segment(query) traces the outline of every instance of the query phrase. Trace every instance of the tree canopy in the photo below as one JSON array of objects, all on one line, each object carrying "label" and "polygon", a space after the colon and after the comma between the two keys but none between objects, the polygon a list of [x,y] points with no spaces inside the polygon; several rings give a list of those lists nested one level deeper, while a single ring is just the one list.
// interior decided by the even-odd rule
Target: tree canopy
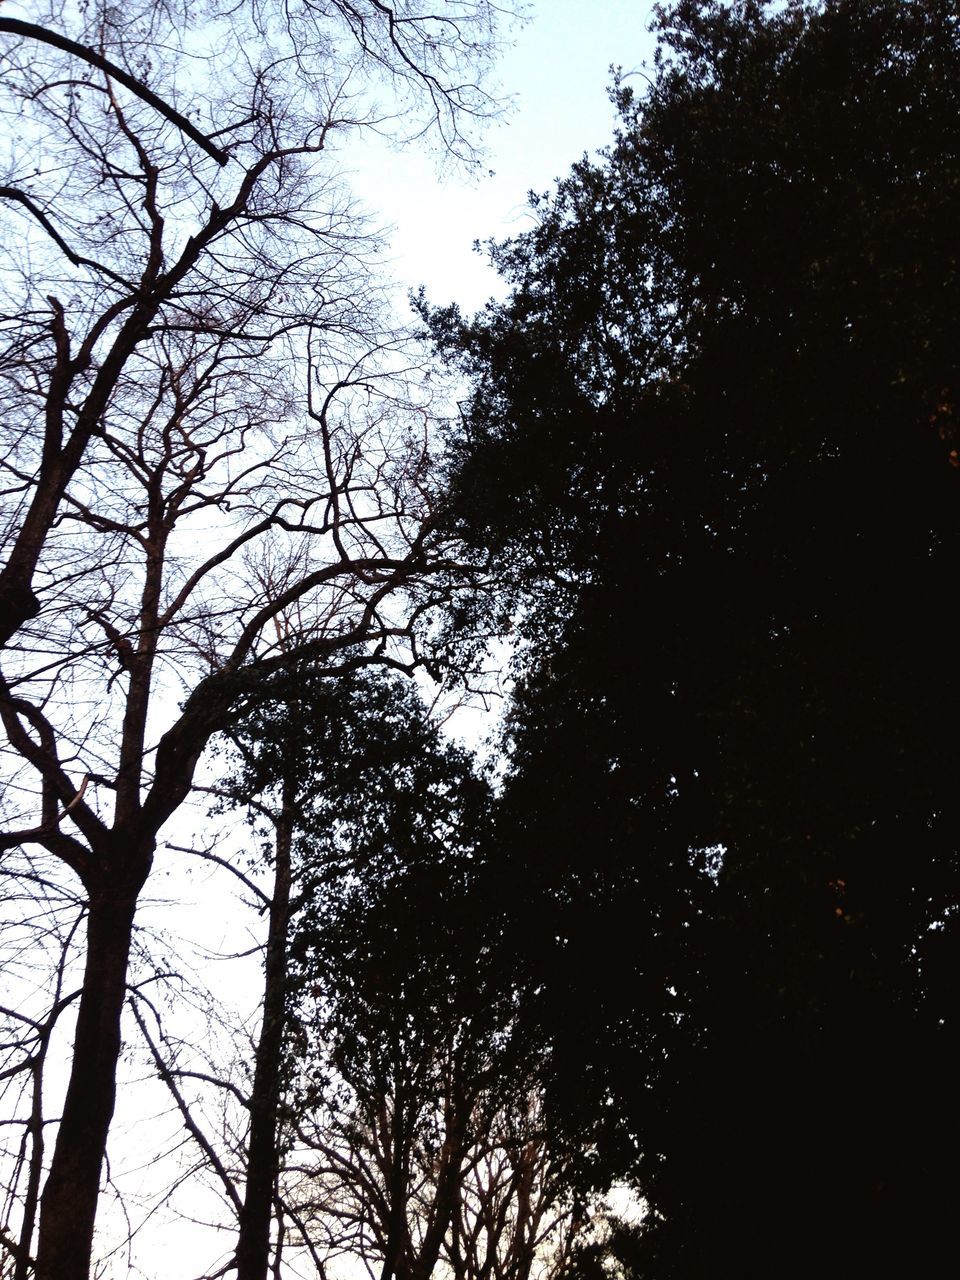
[{"label": "tree canopy", "polygon": [[933,2],[721,3],[686,1],[658,11],[659,54],[647,89],[618,80],[619,131],[604,156],[578,164],[552,197],[535,200],[536,227],[493,251],[512,294],[469,321],[452,308],[431,313],[436,341],[474,380],[452,457],[450,521],[508,570],[517,592],[520,645],[502,823],[505,874],[522,871],[520,896],[544,927],[515,933],[536,977],[545,1032],[554,1044],[553,1120],[590,1151],[598,1176],[627,1172],[651,1207],[634,1271],[645,1276],[865,1276],[932,1268],[948,1256],[956,1132],[958,867],[956,606],[950,589],[960,524],[954,397],[957,389],[960,33],[955,5]]},{"label": "tree canopy", "polygon": [[[264,1183],[275,1201],[274,1259],[306,1249],[313,1258],[345,1256],[370,1271],[404,1280],[425,1280],[440,1267],[465,1280],[562,1276],[588,1220],[568,1194],[564,1160],[556,1158],[539,1108],[541,1049],[524,1014],[527,999],[498,929],[502,913],[485,880],[494,804],[492,790],[466,751],[444,740],[409,680],[369,672],[331,679],[320,669],[303,668],[256,697],[231,731],[235,762],[225,794],[250,806],[254,844],[262,833],[274,871],[262,1030],[256,1043],[244,1207],[236,1262],[241,1276],[251,1187]],[[256,1138],[258,1106],[265,1114],[266,1140]],[[278,1011],[284,1024],[282,1042],[274,1036]],[[262,1230],[262,1256],[266,1265],[268,1233]]]}]

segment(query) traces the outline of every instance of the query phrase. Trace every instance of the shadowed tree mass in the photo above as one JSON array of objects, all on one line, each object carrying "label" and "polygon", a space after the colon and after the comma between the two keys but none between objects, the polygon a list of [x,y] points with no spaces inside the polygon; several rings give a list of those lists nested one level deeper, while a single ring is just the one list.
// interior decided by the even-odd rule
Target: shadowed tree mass
[{"label": "shadowed tree mass", "polygon": [[[0,197],[18,232],[3,243],[4,604],[5,882],[40,906],[5,936],[20,979],[49,965],[45,1008],[3,1006],[12,1213],[1,1238],[20,1279],[86,1280],[117,1068],[133,919],[163,823],[184,803],[209,736],[231,730],[246,762],[232,781],[272,830],[272,891],[233,865],[268,918],[264,999],[250,1085],[187,1068],[158,1034],[150,1061],[170,1090],[204,1082],[245,1115],[239,1138],[203,1132],[185,1103],[183,1121],[239,1222],[236,1254],[218,1270],[256,1279],[350,1255],[389,1280],[621,1274],[627,1280],[853,1280],[946,1274],[956,1255],[960,791],[957,786],[960,306],[960,11],[945,0],[685,0],[657,9],[658,53],[649,79],[623,74],[613,85],[620,125],[608,150],[533,202],[533,229],[491,250],[511,293],[473,318],[420,303],[437,349],[469,386],[438,477],[425,359],[407,335],[386,334],[359,226],[328,165],[327,143],[370,120],[372,83],[387,84],[457,152],[464,120],[489,108],[469,66],[486,48],[497,7],[474,0],[466,24],[403,4],[225,9],[208,61],[186,75],[179,20],[151,3],[47,28],[0,19],[5,119],[16,122]],[[371,663],[459,671],[509,622],[516,642],[501,786],[486,783],[397,684],[357,674]],[[70,1084],[55,1127],[41,1106],[50,1037],[78,1009]],[[586,1236],[592,1195],[622,1181],[645,1198],[644,1220]],[[291,57],[259,67],[231,53],[268,37]],[[175,713],[154,695],[178,680],[185,700]],[[86,943],[82,992],[71,956]]]},{"label": "shadowed tree mass", "polygon": [[953,590],[960,525],[957,455],[960,24],[954,4],[836,2],[824,4],[680,3],[661,12],[655,79],[637,94],[631,76],[616,84],[620,131],[602,159],[578,164],[553,197],[535,200],[536,227],[492,251],[512,295],[466,322],[455,309],[429,313],[437,343],[474,381],[452,467],[452,518],[464,536],[508,568],[520,603],[519,681],[509,724],[510,757],[501,810],[503,881],[516,908],[515,936],[554,1052],[547,1105],[582,1157],[584,1179],[633,1178],[651,1207],[638,1242],[621,1237],[621,1260],[636,1277],[820,1277],[932,1274],[952,1256],[958,1126],[956,993],[958,866],[956,603]]}]

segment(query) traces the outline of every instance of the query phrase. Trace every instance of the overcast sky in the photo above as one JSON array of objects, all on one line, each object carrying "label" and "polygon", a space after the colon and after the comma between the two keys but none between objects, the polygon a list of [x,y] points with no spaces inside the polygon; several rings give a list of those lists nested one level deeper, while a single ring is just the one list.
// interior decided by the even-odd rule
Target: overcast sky
[{"label": "overcast sky", "polygon": [[505,237],[527,226],[526,193],[548,190],[584,152],[592,153],[610,142],[616,118],[607,95],[611,64],[631,71],[652,58],[653,42],[648,31],[651,0],[537,0],[529,5],[530,21],[515,33],[515,43],[500,60],[498,79],[515,105],[503,120],[489,126],[485,136],[487,155],[478,180],[468,183],[461,172],[438,176],[435,162],[414,143],[395,153],[369,144],[357,156],[353,188],[378,219],[394,225],[390,251],[397,280],[404,291],[424,284],[434,303],[458,302],[468,311],[477,309],[497,288],[497,277],[472,247],[474,241]]}]

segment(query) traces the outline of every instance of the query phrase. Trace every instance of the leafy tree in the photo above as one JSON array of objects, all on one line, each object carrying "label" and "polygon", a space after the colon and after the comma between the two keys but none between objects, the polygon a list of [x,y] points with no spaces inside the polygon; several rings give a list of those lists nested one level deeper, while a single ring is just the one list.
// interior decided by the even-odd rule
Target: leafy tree
[{"label": "leafy tree", "polygon": [[575,1146],[590,1140],[583,1176],[597,1180],[630,1171],[652,1207],[628,1266],[637,1276],[860,1276],[935,1270],[949,1255],[956,1136],[958,861],[955,610],[950,592],[960,521],[954,400],[958,379],[957,225],[960,157],[956,127],[960,39],[955,5],[932,2],[717,3],[689,0],[659,12],[659,52],[648,92],[619,82],[620,132],[599,163],[581,162],[552,198],[536,200],[537,226],[493,252],[513,294],[468,323],[454,309],[431,314],[436,340],[475,380],[455,454],[450,518],[463,536],[507,567],[522,604],[520,670],[503,807],[502,872],[529,865],[513,940],[526,957],[552,1052],[552,1118]]},{"label": "leafy tree", "polygon": [[[537,1108],[540,1056],[526,1031],[525,1000],[498,940],[501,910],[484,882],[494,798],[466,751],[444,742],[409,681],[368,673],[332,678],[319,669],[299,668],[239,704],[226,778],[217,793],[249,807],[255,844],[262,839],[273,883],[264,901],[267,917],[262,1024],[254,1044],[243,1191],[214,1150],[217,1140],[198,1135],[195,1115],[187,1116],[190,1129],[238,1213],[237,1274],[265,1275],[269,1262],[271,1213],[275,1211],[274,1259],[304,1246],[317,1263],[345,1253],[373,1272],[415,1280],[447,1266],[467,1280],[494,1274],[524,1280],[536,1265],[558,1276],[570,1262],[572,1244],[587,1223],[568,1196],[564,1161],[555,1157]],[[174,1096],[181,1069],[163,1071]]]},{"label": "leafy tree", "polygon": [[[463,1276],[527,1276],[535,1264],[560,1275],[586,1222],[568,1197],[563,1161],[554,1159],[536,1107],[538,1056],[526,1033],[522,998],[496,939],[500,912],[483,883],[493,797],[465,752],[442,741],[415,692],[401,681],[358,676],[332,680],[319,671],[302,670],[257,695],[230,733],[238,758],[224,794],[251,804],[272,853],[274,887],[270,896],[263,1025],[256,1045],[237,1267],[244,1267],[243,1241],[257,1238],[261,1267],[267,1266],[270,1205],[317,1260],[345,1253],[384,1275],[429,1276],[439,1265]],[[278,1032],[286,1045],[287,1070],[281,1071]],[[251,1230],[253,1204],[259,1204],[260,1230]]]},{"label": "leafy tree", "polygon": [[386,1278],[426,1280],[437,1267],[465,1194],[464,1182],[482,1150],[495,1144],[495,1130],[528,1108],[535,1056],[525,1037],[521,996],[502,950],[493,945],[501,912],[485,893],[483,874],[492,808],[491,790],[462,749],[443,743],[413,692],[394,680],[358,678],[337,690],[330,712],[316,723],[325,744],[317,756],[318,795],[299,842],[304,905],[296,921],[293,951],[300,1041],[296,1048],[298,1130],[301,1140],[315,1150],[315,1175],[306,1186],[324,1216],[356,1231],[354,1248]]},{"label": "leafy tree", "polygon": [[[483,1040],[465,992],[483,985],[473,965],[488,923],[463,877],[476,865],[490,809],[490,796],[466,752],[442,744],[414,689],[381,677],[331,677],[305,668],[256,693],[229,735],[239,759],[226,793],[255,807],[258,827],[268,819],[273,878],[265,959],[265,996],[251,1100],[246,1192],[237,1263],[242,1269],[248,1218],[257,1217],[260,1264],[266,1270],[269,1219],[283,1156],[297,1132],[322,1148],[338,1187],[364,1182],[369,1166],[358,1150],[360,1119],[343,1120],[344,1147],[328,1131],[345,1089],[368,1120],[392,1113],[370,1140],[388,1163],[402,1147],[408,1155],[389,1175],[397,1181],[394,1196],[410,1197],[409,1145],[441,1095],[448,1097],[442,1121],[452,1150],[438,1200],[448,1199],[459,1175],[463,1134],[473,1103],[463,1092],[465,1064]],[[450,1210],[445,1203],[425,1248],[435,1259]],[[383,1257],[399,1268],[400,1242],[383,1243]],[[407,1206],[397,1199],[392,1212],[402,1214]],[[399,1232],[399,1217],[384,1230]],[[311,1110],[328,1118],[311,1122]]]}]

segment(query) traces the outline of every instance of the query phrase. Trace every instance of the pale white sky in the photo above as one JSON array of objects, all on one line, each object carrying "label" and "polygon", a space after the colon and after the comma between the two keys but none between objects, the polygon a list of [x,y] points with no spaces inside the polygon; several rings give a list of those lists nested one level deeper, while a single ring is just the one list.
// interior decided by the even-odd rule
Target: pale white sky
[{"label": "pale white sky", "polygon": [[530,6],[530,21],[516,33],[514,44],[500,60],[498,78],[515,107],[503,120],[489,126],[485,137],[487,156],[479,178],[470,184],[455,172],[439,177],[434,160],[415,144],[393,152],[370,141],[357,147],[347,163],[355,167],[353,189],[378,220],[394,225],[390,249],[394,272],[403,291],[424,284],[433,303],[459,302],[467,312],[478,309],[497,288],[497,276],[472,246],[475,240],[502,239],[530,225],[526,207],[527,192],[548,190],[584,152],[592,153],[610,142],[616,117],[607,96],[611,64],[631,71],[652,58],[653,42],[648,30],[652,0],[536,0]]}]

